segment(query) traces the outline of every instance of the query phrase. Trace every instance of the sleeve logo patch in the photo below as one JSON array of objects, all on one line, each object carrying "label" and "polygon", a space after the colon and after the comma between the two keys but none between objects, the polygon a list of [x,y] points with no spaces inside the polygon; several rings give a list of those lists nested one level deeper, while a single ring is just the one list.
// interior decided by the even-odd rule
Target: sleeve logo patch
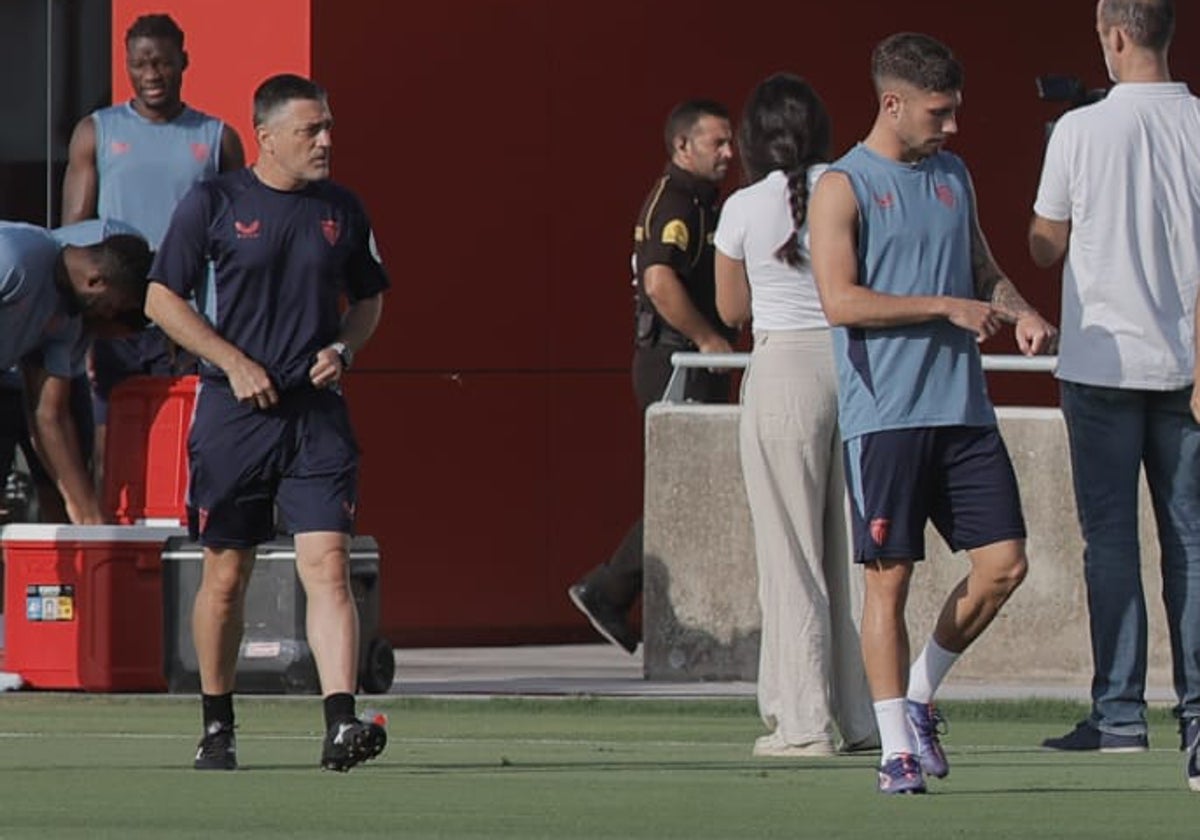
[{"label": "sleeve logo patch", "polygon": [[373,228],[369,231],[368,244],[369,253],[376,263],[382,264],[382,260],[378,248]]},{"label": "sleeve logo patch", "polygon": [[683,251],[688,249],[690,237],[688,229],[685,223],[679,219],[675,219],[670,221],[664,226],[661,237],[662,244],[673,245]]}]

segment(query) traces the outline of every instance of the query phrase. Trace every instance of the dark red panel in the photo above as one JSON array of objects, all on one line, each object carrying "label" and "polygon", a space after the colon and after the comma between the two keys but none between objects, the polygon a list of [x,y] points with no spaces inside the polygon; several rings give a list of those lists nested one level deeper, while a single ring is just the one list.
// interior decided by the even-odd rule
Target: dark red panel
[{"label": "dark red panel", "polygon": [[393,641],[527,625],[545,609],[539,573],[545,558],[547,512],[546,423],[547,380],[544,375],[357,374],[352,375],[347,395],[363,452],[358,529],[379,539],[383,558],[384,628]]},{"label": "dark red panel", "polygon": [[542,576],[548,594],[543,614],[549,621],[587,626],[568,601],[564,592],[580,575],[606,559],[641,512],[642,428],[627,370],[616,374],[555,374],[550,377],[546,447],[548,452],[547,496],[550,511],[546,523],[549,556]]},{"label": "dark red panel", "polygon": [[582,572],[604,559],[640,511],[640,429],[627,375],[423,375],[353,374],[347,393],[363,450],[359,530],[380,540],[384,564],[384,630],[395,642],[417,644],[555,637],[588,637],[586,625],[565,599],[565,588]]},{"label": "dark red panel", "polygon": [[550,119],[548,148],[553,206],[546,243],[549,274],[548,294],[551,317],[547,325],[552,366],[558,369],[588,367],[627,369],[633,328],[630,260],[634,222],[645,193],[664,163],[660,124],[670,104],[649,103],[641,96],[644,52],[652,34],[646,30],[646,4],[549,3],[550,39],[544,46],[550,66],[546,79]]},{"label": "dark red panel", "polygon": [[546,240],[549,214],[546,85],[548,32],[544,4],[524,2],[396,3],[391,0],[359,0],[350,12],[344,2],[313,0],[313,73],[329,88],[335,119],[335,176],[362,194],[376,228],[380,248],[396,285],[387,326],[362,358],[362,365],[382,369],[536,369],[546,366]]}]

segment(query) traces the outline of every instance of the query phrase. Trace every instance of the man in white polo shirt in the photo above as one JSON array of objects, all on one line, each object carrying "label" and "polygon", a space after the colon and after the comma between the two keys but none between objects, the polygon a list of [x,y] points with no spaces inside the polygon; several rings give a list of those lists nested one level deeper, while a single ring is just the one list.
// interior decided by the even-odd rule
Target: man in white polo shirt
[{"label": "man in white polo shirt", "polygon": [[1091,715],[1067,735],[1046,740],[1043,745],[1058,750],[1143,751],[1148,747],[1144,693],[1147,651],[1147,616],[1140,575],[1137,502],[1139,469],[1144,466],[1154,504],[1162,553],[1163,590],[1171,636],[1176,704],[1191,789],[1200,791],[1200,459],[1200,427],[1190,413],[1195,356],[1193,340],[1200,253],[1200,105],[1185,84],[1171,81],[1166,55],[1175,26],[1172,0],[1099,0],[1096,11],[1097,33],[1114,87],[1105,100],[1063,115],[1050,138],[1029,237],[1033,261],[1046,268],[1065,254],[1060,355],[1057,373],[1070,442],[1077,508],[1086,547],[1084,560],[1094,665]]}]

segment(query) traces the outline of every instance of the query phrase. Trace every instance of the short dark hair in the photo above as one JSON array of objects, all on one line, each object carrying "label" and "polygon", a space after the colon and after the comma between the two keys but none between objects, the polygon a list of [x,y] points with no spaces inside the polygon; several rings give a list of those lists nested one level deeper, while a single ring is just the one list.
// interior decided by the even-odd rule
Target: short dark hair
[{"label": "short dark hair", "polygon": [[147,285],[147,276],[151,267],[153,255],[146,240],[139,236],[128,234],[114,234],[88,248],[108,286],[129,299],[136,302],[139,311],[144,307]]},{"label": "short dark hair", "polygon": [[680,103],[673,108],[667,119],[664,130],[664,137],[668,158],[674,154],[676,137],[690,133],[700,119],[706,115],[729,120],[729,110],[719,103],[708,99],[691,99]]},{"label": "short dark hair", "polygon": [[775,257],[794,267],[802,266],[806,261],[799,244],[798,233],[806,222],[809,196],[808,173],[811,166],[828,160],[831,134],[831,121],[820,97],[804,79],[788,73],[777,73],[755,87],[745,104],[739,128],[739,146],[744,173],[750,182],[758,181],[774,170],[782,170],[788,179],[788,195],[793,223],[793,232],[775,253]]},{"label": "short dark hair", "polygon": [[918,33],[904,32],[891,35],[878,44],[873,51],[871,67],[873,80],[878,91],[882,91],[884,80],[891,79],[907,83],[922,90],[942,93],[962,90],[964,75],[961,65],[946,45],[927,35]]},{"label": "short dark hair", "polygon": [[1168,47],[1173,37],[1175,26],[1174,0],[1102,0],[1100,7],[1100,20],[1105,28],[1120,27],[1138,47],[1160,52]]},{"label": "short dark hair", "polygon": [[324,88],[307,78],[293,74],[277,74],[263,81],[255,91],[253,101],[253,125],[258,126],[263,125],[275,110],[290,101],[298,99],[325,102],[327,98],[327,93]]},{"label": "short dark hair", "polygon": [[126,32],[125,40],[126,44],[137,38],[152,38],[170,41],[182,52],[184,48],[184,32],[168,14],[147,14],[137,18]]}]

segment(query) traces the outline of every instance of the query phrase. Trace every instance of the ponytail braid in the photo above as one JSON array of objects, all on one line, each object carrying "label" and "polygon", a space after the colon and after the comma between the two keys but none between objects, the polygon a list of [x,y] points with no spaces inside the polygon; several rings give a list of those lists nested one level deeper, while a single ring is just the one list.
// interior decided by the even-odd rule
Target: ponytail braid
[{"label": "ponytail braid", "polygon": [[774,256],[794,268],[802,267],[808,262],[800,247],[800,232],[806,223],[809,197],[808,176],[812,161],[806,161],[786,172],[788,183],[788,197],[793,223],[793,231],[786,241],[775,251]]}]

